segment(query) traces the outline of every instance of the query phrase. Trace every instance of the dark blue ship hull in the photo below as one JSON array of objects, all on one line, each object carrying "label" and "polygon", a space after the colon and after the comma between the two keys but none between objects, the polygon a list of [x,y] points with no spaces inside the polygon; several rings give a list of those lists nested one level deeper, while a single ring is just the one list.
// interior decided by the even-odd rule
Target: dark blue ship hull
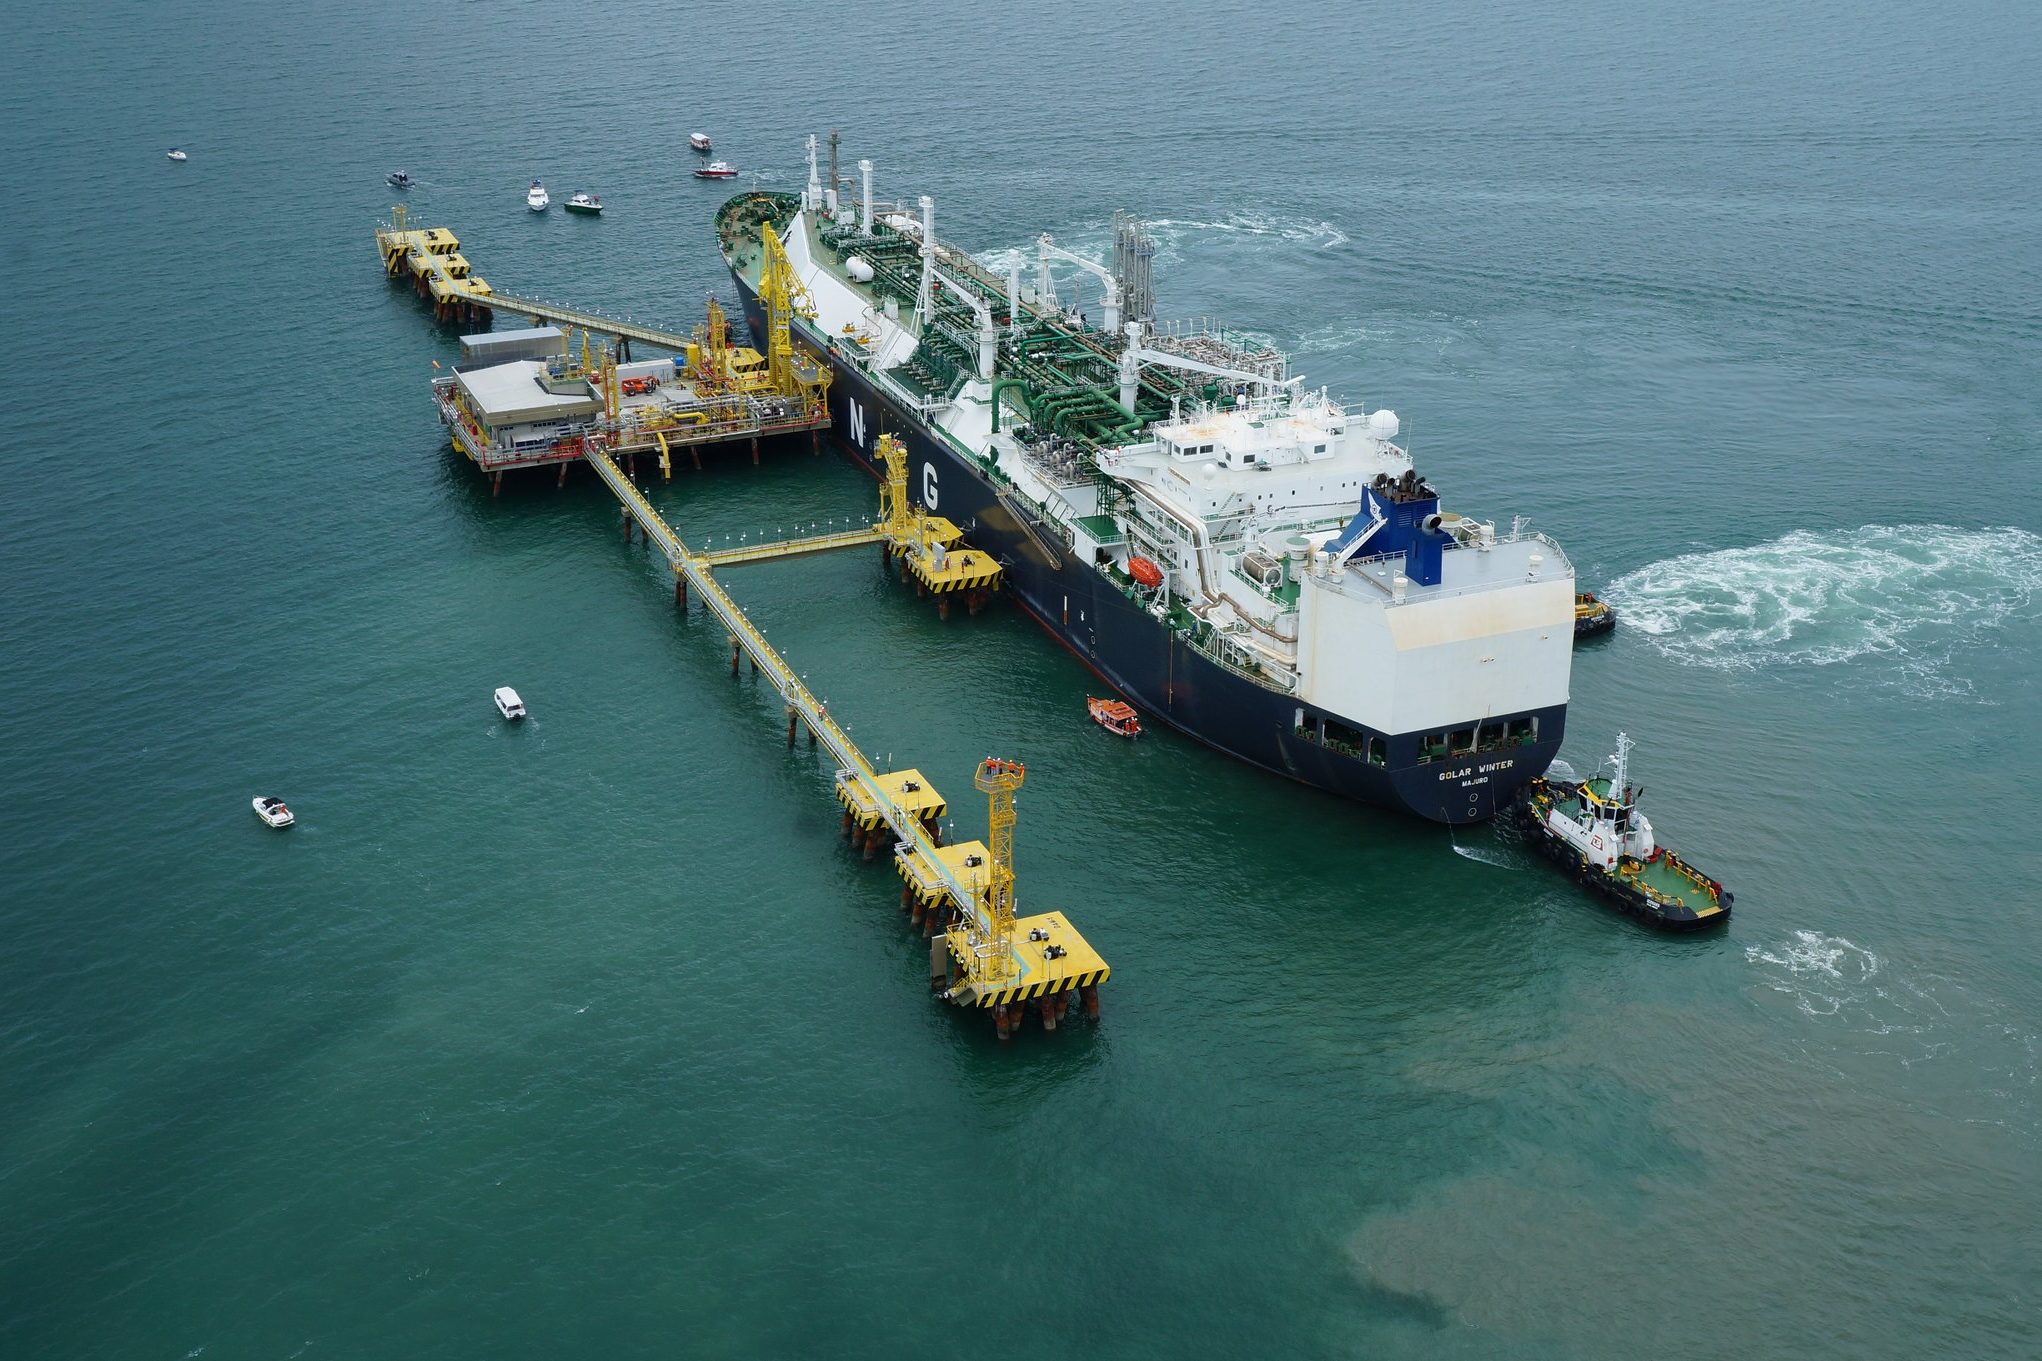
[{"label": "dark blue ship hull", "polygon": [[[1065,547],[1053,529],[1024,521],[1025,509],[1002,499],[980,467],[849,363],[833,362],[821,343],[797,326],[797,342],[833,369],[828,401],[835,435],[854,459],[874,473],[873,450],[881,433],[903,440],[910,456],[909,494],[928,509],[961,526],[970,544],[994,555],[1003,565],[1008,593],[1045,629],[1123,696],[1160,721],[1228,755],[1345,797],[1454,825],[1485,820],[1508,810],[1520,788],[1547,769],[1564,737],[1565,704],[1518,714],[1470,715],[1466,727],[1535,717],[1537,740],[1505,748],[1421,761],[1422,733],[1384,734],[1267,688],[1207,658]],[[733,274],[752,333],[764,348],[766,323],[754,289]],[[1346,739],[1338,747],[1326,741],[1328,719]],[[1380,764],[1367,758],[1372,738],[1383,738]]]}]

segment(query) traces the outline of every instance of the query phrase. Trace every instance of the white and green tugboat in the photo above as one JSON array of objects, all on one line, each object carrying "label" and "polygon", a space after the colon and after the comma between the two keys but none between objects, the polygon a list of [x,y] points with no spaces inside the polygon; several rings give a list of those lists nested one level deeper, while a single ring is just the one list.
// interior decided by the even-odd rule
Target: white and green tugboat
[{"label": "white and green tugboat", "polygon": [[1599,772],[1584,781],[1573,781],[1548,775],[1530,781],[1516,809],[1520,824],[1544,853],[1575,875],[1578,883],[1612,901],[1619,909],[1655,927],[1672,931],[1705,929],[1728,923],[1734,895],[1657,842],[1649,819],[1636,807],[1640,791],[1628,782],[1628,757],[1635,744],[1620,732],[1607,776]]}]

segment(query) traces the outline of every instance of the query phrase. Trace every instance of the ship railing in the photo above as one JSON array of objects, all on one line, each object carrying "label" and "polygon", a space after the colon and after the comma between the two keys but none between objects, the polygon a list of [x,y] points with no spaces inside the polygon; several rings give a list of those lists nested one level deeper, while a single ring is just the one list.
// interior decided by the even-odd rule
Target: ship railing
[{"label": "ship railing", "polygon": [[1282,568],[1278,566],[1267,572],[1252,572],[1244,566],[1234,566],[1229,569],[1231,577],[1258,596],[1276,606],[1279,614],[1292,613],[1298,608],[1294,602],[1285,598],[1283,594],[1284,581]]},{"label": "ship railing", "polygon": [[1221,365],[1264,374],[1273,380],[1280,381],[1287,375],[1289,356],[1275,347],[1269,338],[1252,332],[1228,328],[1210,318],[1201,317],[1151,323],[1146,341],[1154,348]]},{"label": "ship railing", "polygon": [[1301,677],[1294,671],[1276,669],[1252,664],[1252,654],[1237,644],[1233,644],[1226,635],[1208,625],[1202,630],[1195,630],[1186,637],[1192,647],[1223,668],[1253,682],[1286,694],[1296,693]]},{"label": "ship railing", "polygon": [[[1191,614],[1192,626],[1178,635],[1201,655],[1226,670],[1256,684],[1289,695],[1298,692],[1301,676],[1294,670],[1264,666],[1255,663],[1254,654],[1203,618]],[[1130,579],[1114,574],[1106,578],[1129,599],[1148,610],[1153,600]],[[1168,617],[1162,616],[1162,627],[1175,631]]]},{"label": "ship railing", "polygon": [[[1402,562],[1405,556],[1401,551],[1351,560],[1339,581],[1313,572],[1312,579],[1330,589],[1348,591],[1354,582],[1364,582],[1377,593],[1390,594],[1390,586],[1369,568]],[[1560,544],[1542,532],[1528,531],[1496,537],[1495,546],[1537,542],[1550,550],[1551,556],[1541,567],[1541,579],[1572,579],[1573,571],[1571,561]],[[1450,587],[1411,585],[1406,600],[1425,601],[1447,599],[1523,585],[1523,577],[1503,577],[1497,579]],[[1444,547],[1447,553],[1477,551],[1477,545],[1451,542]]]},{"label": "ship railing", "polygon": [[951,405],[951,398],[943,394],[921,392],[892,376],[887,370],[876,369],[870,371],[872,377],[882,382],[886,389],[902,403],[925,415],[943,410]]}]

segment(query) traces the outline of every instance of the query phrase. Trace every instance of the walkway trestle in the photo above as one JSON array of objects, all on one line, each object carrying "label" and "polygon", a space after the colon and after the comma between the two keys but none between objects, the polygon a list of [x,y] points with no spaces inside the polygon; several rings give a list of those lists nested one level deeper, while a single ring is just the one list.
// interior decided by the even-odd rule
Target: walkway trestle
[{"label": "walkway trestle", "polygon": [[761,561],[775,560],[863,546],[885,541],[886,536],[875,528],[853,530],[830,534],[742,546],[710,552],[699,555],[702,561],[712,566],[730,566]]},{"label": "walkway trestle", "polygon": [[[918,770],[879,772],[716,580],[715,566],[767,558],[769,545],[717,554],[692,553],[608,453],[590,449],[586,459],[669,563],[677,578],[676,600],[685,603],[689,586],[727,631],[733,646],[733,674],[740,652],[774,685],[787,705],[791,738],[797,721],[839,762],[836,783],[847,826],[870,856],[890,836],[911,909],[932,936],[931,990],[954,1005],[992,1010],[1000,1039],[1009,1038],[1020,1026],[1024,1004],[1034,1001],[1046,1029],[1053,1029],[1075,997],[1096,1018],[1098,984],[1110,977],[1110,967],[1061,913],[1014,918],[1012,860],[1013,794],[1024,774],[1019,764],[990,759],[980,765],[975,784],[990,793],[992,850],[975,841],[943,848],[935,825],[948,806]],[[820,536],[798,552],[840,547],[889,539],[882,525],[869,532]]]}]

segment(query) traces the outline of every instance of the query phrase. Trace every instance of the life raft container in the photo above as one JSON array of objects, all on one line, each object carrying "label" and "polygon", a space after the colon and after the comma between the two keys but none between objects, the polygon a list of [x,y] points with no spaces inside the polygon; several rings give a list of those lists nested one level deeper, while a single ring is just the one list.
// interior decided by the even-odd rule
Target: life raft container
[{"label": "life raft container", "polygon": [[1153,588],[1160,586],[1165,578],[1159,565],[1152,560],[1142,556],[1134,556],[1129,559],[1128,569],[1133,580],[1144,587]]}]

